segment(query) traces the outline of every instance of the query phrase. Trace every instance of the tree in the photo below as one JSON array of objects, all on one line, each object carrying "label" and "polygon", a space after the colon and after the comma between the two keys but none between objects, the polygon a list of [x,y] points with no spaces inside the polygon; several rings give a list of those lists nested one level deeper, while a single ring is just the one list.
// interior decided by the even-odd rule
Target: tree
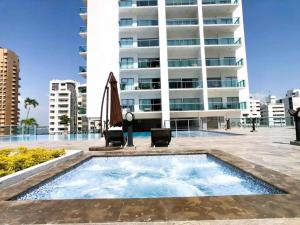
[{"label": "tree", "polygon": [[60,123],[60,124],[65,125],[65,133],[67,130],[66,129],[70,122],[70,118],[66,115],[63,115],[59,117]]},{"label": "tree", "polygon": [[29,119],[25,119],[21,120],[21,125],[28,126],[37,126],[38,125],[36,120],[33,118],[27,118]]},{"label": "tree", "polygon": [[29,115],[31,107],[35,108],[40,104],[34,99],[32,99],[27,97],[24,101],[24,105],[25,109],[27,109],[26,121],[29,117]]}]

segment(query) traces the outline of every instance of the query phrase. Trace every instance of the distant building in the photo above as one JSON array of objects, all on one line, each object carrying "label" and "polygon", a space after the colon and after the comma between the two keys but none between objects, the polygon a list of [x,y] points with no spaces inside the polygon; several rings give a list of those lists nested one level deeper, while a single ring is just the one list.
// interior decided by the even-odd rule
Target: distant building
[{"label": "distant building", "polygon": [[250,112],[249,117],[252,118],[260,118],[261,116],[261,101],[257,99],[253,98],[255,97],[250,97]]},{"label": "distant building", "polygon": [[82,85],[78,85],[77,88],[77,132],[80,133],[86,133],[89,131],[88,128],[88,122],[86,114],[86,84]]},{"label": "distant building", "polygon": [[261,116],[263,119],[262,121],[261,119],[261,124],[263,124],[271,127],[282,126],[286,126],[285,115],[285,109],[284,104],[280,103],[277,102],[275,96],[270,96],[267,98],[267,102],[261,105]]},{"label": "distant building", "polygon": [[[70,133],[74,133],[78,130],[76,129],[77,119],[77,96],[76,92],[77,82],[70,80],[51,80],[50,83],[49,111],[49,134],[60,134],[66,132]],[[60,123],[60,116],[67,115],[70,119],[69,125],[65,125]]]},{"label": "distant building", "polygon": [[17,55],[13,52],[8,49],[0,47],[0,135],[8,135],[12,133],[16,132],[16,128],[14,129],[8,127],[12,125],[17,125],[19,121],[19,110],[18,106],[19,100],[18,101],[19,93],[19,87],[20,89],[19,82],[20,79],[19,74],[19,59]]},{"label": "distant building", "polygon": [[283,103],[285,107],[285,115],[286,117],[290,117],[288,110],[291,109],[295,110],[300,107],[300,89],[291,89],[293,90],[288,90],[286,94],[285,98],[278,100],[278,103]]}]

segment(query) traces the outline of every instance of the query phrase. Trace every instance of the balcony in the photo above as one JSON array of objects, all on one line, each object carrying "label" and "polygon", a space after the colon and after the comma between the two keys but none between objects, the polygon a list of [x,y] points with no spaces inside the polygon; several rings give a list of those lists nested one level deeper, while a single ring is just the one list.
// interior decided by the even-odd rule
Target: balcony
[{"label": "balcony", "polygon": [[193,5],[197,5],[197,0],[166,0],[166,6],[182,6]]},{"label": "balcony", "polygon": [[229,57],[227,58],[214,58],[206,59],[206,66],[209,67],[214,67],[231,66],[243,66],[243,59],[237,59],[234,57]]},{"label": "balcony", "polygon": [[122,109],[127,110],[131,111],[129,112],[134,112],[134,105],[122,105]]},{"label": "balcony", "polygon": [[139,84],[138,88],[142,90],[153,90],[157,89],[157,90],[161,88],[161,83],[159,82],[139,82]]},{"label": "balcony", "polygon": [[168,26],[178,26],[193,25],[198,25],[198,19],[190,18],[182,18],[178,19],[167,19],[167,21],[166,22]]},{"label": "balcony", "polygon": [[123,28],[130,27],[143,27],[154,26],[158,26],[158,20],[152,19],[144,19],[133,21],[135,20],[127,19],[121,19],[119,22],[119,26]]},{"label": "balcony", "polygon": [[150,112],[161,111],[161,103],[156,103],[158,104],[139,104],[139,107],[140,111],[146,112]]},{"label": "balcony", "polygon": [[208,103],[209,109],[210,110],[216,110],[233,109],[246,109],[246,102],[229,102],[225,103],[219,102],[214,102],[212,103]]},{"label": "balcony", "polygon": [[86,77],[87,71],[87,70],[86,66],[80,66],[79,69],[79,74],[84,77]]},{"label": "balcony", "polygon": [[159,39],[139,39],[137,42],[138,47],[155,47],[159,46]]},{"label": "balcony", "polygon": [[200,45],[200,39],[175,39],[171,40],[168,40],[168,46],[187,46]]},{"label": "balcony", "polygon": [[205,26],[206,25],[236,25],[240,24],[240,18],[238,17],[234,17],[232,18],[204,18],[203,22]]},{"label": "balcony", "polygon": [[119,7],[123,8],[124,7],[142,7],[157,6],[157,0],[140,0],[136,1],[128,0],[122,0],[120,1],[119,2]]},{"label": "balcony", "polygon": [[80,55],[85,56],[86,56],[87,52],[87,47],[85,46],[81,46],[80,45],[79,50]]},{"label": "balcony", "polygon": [[80,26],[80,30],[79,33],[82,38],[86,38],[87,36],[87,27],[86,26],[82,26],[81,28]]},{"label": "balcony", "polygon": [[169,59],[168,62],[168,66],[171,67],[200,67],[201,65],[201,59]]},{"label": "balcony", "polygon": [[237,81],[239,80],[208,80],[207,83],[207,87],[210,88],[241,88],[245,87],[245,80]]},{"label": "balcony", "polygon": [[202,82],[198,81],[200,80],[183,81],[185,80],[179,81],[175,81],[175,80],[173,81],[169,80],[169,89],[196,89],[204,87],[202,86]]},{"label": "balcony", "polygon": [[223,4],[238,4],[238,0],[202,0],[202,4],[204,5],[208,5]]},{"label": "balcony", "polygon": [[152,59],[151,58],[149,59],[144,58],[146,59],[138,59],[138,68],[159,68],[160,66],[160,60],[156,58]]},{"label": "balcony", "polygon": [[209,38],[205,39],[205,45],[210,45],[208,46],[215,45],[241,45],[241,38]]},{"label": "balcony", "polygon": [[201,103],[185,103],[181,102],[183,103],[170,103],[170,111],[195,111],[204,110],[204,105]]},{"label": "balcony", "polygon": [[80,14],[86,14],[87,12],[87,8],[85,7],[81,7],[80,10]]}]

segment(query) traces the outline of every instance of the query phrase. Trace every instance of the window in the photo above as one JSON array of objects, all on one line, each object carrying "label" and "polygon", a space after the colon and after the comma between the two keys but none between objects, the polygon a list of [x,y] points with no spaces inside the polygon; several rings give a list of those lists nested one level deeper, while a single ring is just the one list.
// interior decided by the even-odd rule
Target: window
[{"label": "window", "polygon": [[133,90],[134,84],[134,79],[132,78],[122,78],[121,81],[121,90]]},{"label": "window", "polygon": [[132,57],[128,58],[121,58],[121,69],[128,69],[133,68],[134,58]]},{"label": "window", "polygon": [[123,109],[128,109],[132,112],[134,112],[134,99],[122,99],[122,103],[121,104]]},{"label": "window", "polygon": [[133,46],[133,38],[121,38],[120,41],[120,47],[124,47]]},{"label": "window", "polygon": [[131,18],[122,18],[124,19],[120,19],[119,26],[132,26],[133,24],[133,19]]}]

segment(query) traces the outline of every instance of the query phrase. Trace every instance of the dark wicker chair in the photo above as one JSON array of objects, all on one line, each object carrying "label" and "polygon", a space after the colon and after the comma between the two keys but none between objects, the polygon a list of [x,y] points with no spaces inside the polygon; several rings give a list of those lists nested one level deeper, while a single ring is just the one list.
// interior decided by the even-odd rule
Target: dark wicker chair
[{"label": "dark wicker chair", "polygon": [[106,131],[104,132],[105,138],[108,147],[109,143],[110,144],[113,146],[125,146],[126,142],[126,139],[125,139],[123,130],[108,130],[106,133]]},{"label": "dark wicker chair", "polygon": [[172,133],[171,129],[167,128],[152,128],[151,131],[151,147],[168,147],[168,146],[171,141]]}]

